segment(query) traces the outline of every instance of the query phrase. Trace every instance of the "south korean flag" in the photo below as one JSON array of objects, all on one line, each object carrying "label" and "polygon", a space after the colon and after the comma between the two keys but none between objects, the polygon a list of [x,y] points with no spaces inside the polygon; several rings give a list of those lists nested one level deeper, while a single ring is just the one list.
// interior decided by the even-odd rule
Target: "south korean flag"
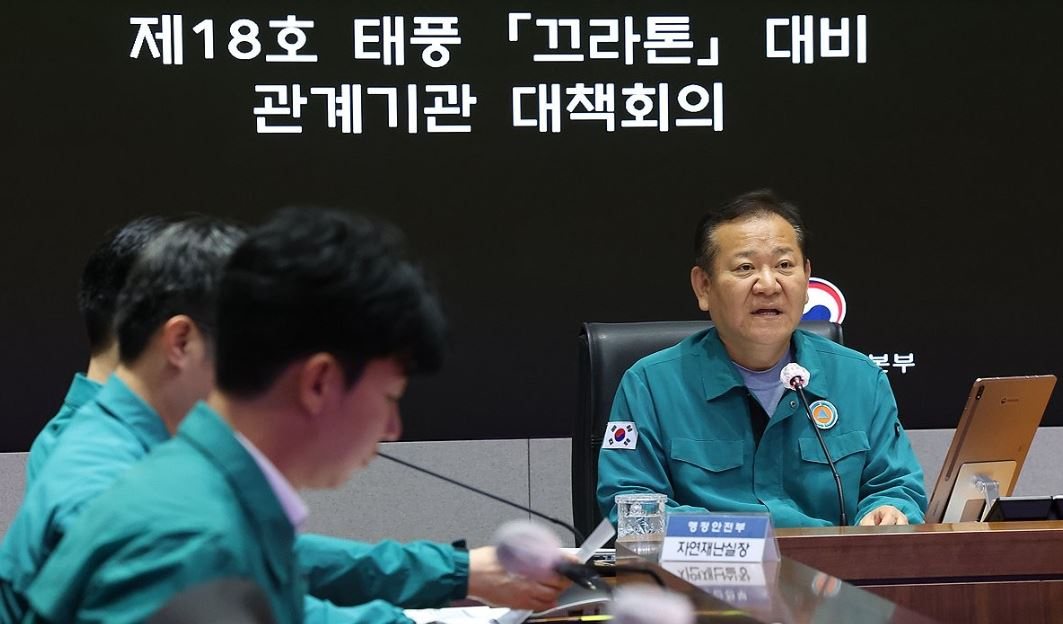
[{"label": "south korean flag", "polygon": [[602,446],[606,449],[622,449],[633,450],[637,447],[638,433],[636,426],[633,422],[619,422],[608,422]]}]

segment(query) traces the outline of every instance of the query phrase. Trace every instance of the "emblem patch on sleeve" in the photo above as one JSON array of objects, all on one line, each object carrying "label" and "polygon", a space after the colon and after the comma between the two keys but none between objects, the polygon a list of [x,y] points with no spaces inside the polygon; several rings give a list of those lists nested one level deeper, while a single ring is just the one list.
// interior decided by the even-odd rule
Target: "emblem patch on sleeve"
[{"label": "emblem patch on sleeve", "polygon": [[636,426],[633,422],[624,422],[619,421],[608,423],[602,445],[606,449],[622,449],[633,450],[637,447],[638,433]]}]

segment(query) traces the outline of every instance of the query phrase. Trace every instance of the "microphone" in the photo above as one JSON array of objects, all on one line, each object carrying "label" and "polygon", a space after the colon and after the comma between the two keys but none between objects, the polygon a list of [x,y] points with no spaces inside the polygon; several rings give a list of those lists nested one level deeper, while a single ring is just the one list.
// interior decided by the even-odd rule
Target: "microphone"
[{"label": "microphone", "polygon": [[695,624],[695,612],[689,600],[682,595],[652,587],[635,585],[620,587],[615,593],[609,609],[616,624]]},{"label": "microphone", "polygon": [[796,363],[791,362],[784,367],[780,374],[780,379],[784,386],[800,391],[805,387],[810,379],[811,374],[808,370]]},{"label": "microphone", "polygon": [[596,571],[586,565],[574,562],[564,557],[559,540],[553,533],[541,525],[525,520],[516,520],[504,524],[496,531],[493,541],[496,545],[496,555],[500,564],[509,572],[536,581],[546,581],[556,573],[566,577],[578,585],[590,590],[603,589],[608,593],[610,589],[608,585],[600,582],[601,578]]},{"label": "microphone", "polygon": [[827,448],[819,428],[816,424],[804,390],[810,379],[810,371],[796,363],[789,363],[781,370],[780,379],[783,385],[796,391],[803,406],[819,443],[824,453],[836,485],[841,526],[847,526],[848,523],[844,505],[844,496],[842,483],[834,462]]},{"label": "microphone", "polygon": [[434,477],[467,490],[505,504],[562,527],[573,534],[576,544],[582,544],[586,538],[572,525],[561,520],[547,515],[520,504],[513,502],[451,478],[384,453],[378,452],[378,456],[417,471]]}]

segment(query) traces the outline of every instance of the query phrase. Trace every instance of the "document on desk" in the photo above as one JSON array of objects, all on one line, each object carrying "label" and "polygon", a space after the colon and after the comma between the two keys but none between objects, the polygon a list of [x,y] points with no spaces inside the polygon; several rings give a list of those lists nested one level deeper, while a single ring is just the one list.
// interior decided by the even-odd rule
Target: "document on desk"
[{"label": "document on desk", "polygon": [[460,607],[436,609],[408,609],[404,611],[405,615],[417,624],[496,624],[499,618],[510,612],[510,609],[483,606],[481,607]]},{"label": "document on desk", "polygon": [[[457,607],[440,609],[407,609],[404,613],[417,624],[520,624],[534,613],[526,610],[512,610],[504,608],[482,607]],[[582,563],[586,562],[614,536],[615,530],[606,518],[598,526],[575,553],[576,558]]]},{"label": "document on desk", "polygon": [[[615,529],[606,517],[601,522],[584,542],[575,555],[580,563],[585,563],[615,535]],[[519,624],[525,621],[534,612],[525,610],[513,610],[495,619],[496,624]]]}]

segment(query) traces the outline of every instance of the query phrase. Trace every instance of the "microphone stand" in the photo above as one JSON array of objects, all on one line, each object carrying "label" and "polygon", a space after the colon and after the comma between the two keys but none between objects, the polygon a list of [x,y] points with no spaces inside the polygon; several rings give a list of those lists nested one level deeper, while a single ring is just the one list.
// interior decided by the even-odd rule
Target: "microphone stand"
[{"label": "microphone stand", "polygon": [[377,455],[391,461],[465,489],[531,514],[566,529],[574,535],[577,544],[582,544],[586,538],[573,526],[563,521],[536,511],[530,508],[510,501],[443,475],[378,451]]},{"label": "microphone stand", "polygon": [[842,483],[834,462],[828,450],[819,428],[816,424],[811,411],[809,403],[803,389],[803,379],[798,377],[791,381],[791,385],[796,391],[800,399],[818,441],[825,455],[826,459],[835,481],[838,499],[840,519],[840,526],[848,526],[847,517],[844,506],[844,499]]}]

